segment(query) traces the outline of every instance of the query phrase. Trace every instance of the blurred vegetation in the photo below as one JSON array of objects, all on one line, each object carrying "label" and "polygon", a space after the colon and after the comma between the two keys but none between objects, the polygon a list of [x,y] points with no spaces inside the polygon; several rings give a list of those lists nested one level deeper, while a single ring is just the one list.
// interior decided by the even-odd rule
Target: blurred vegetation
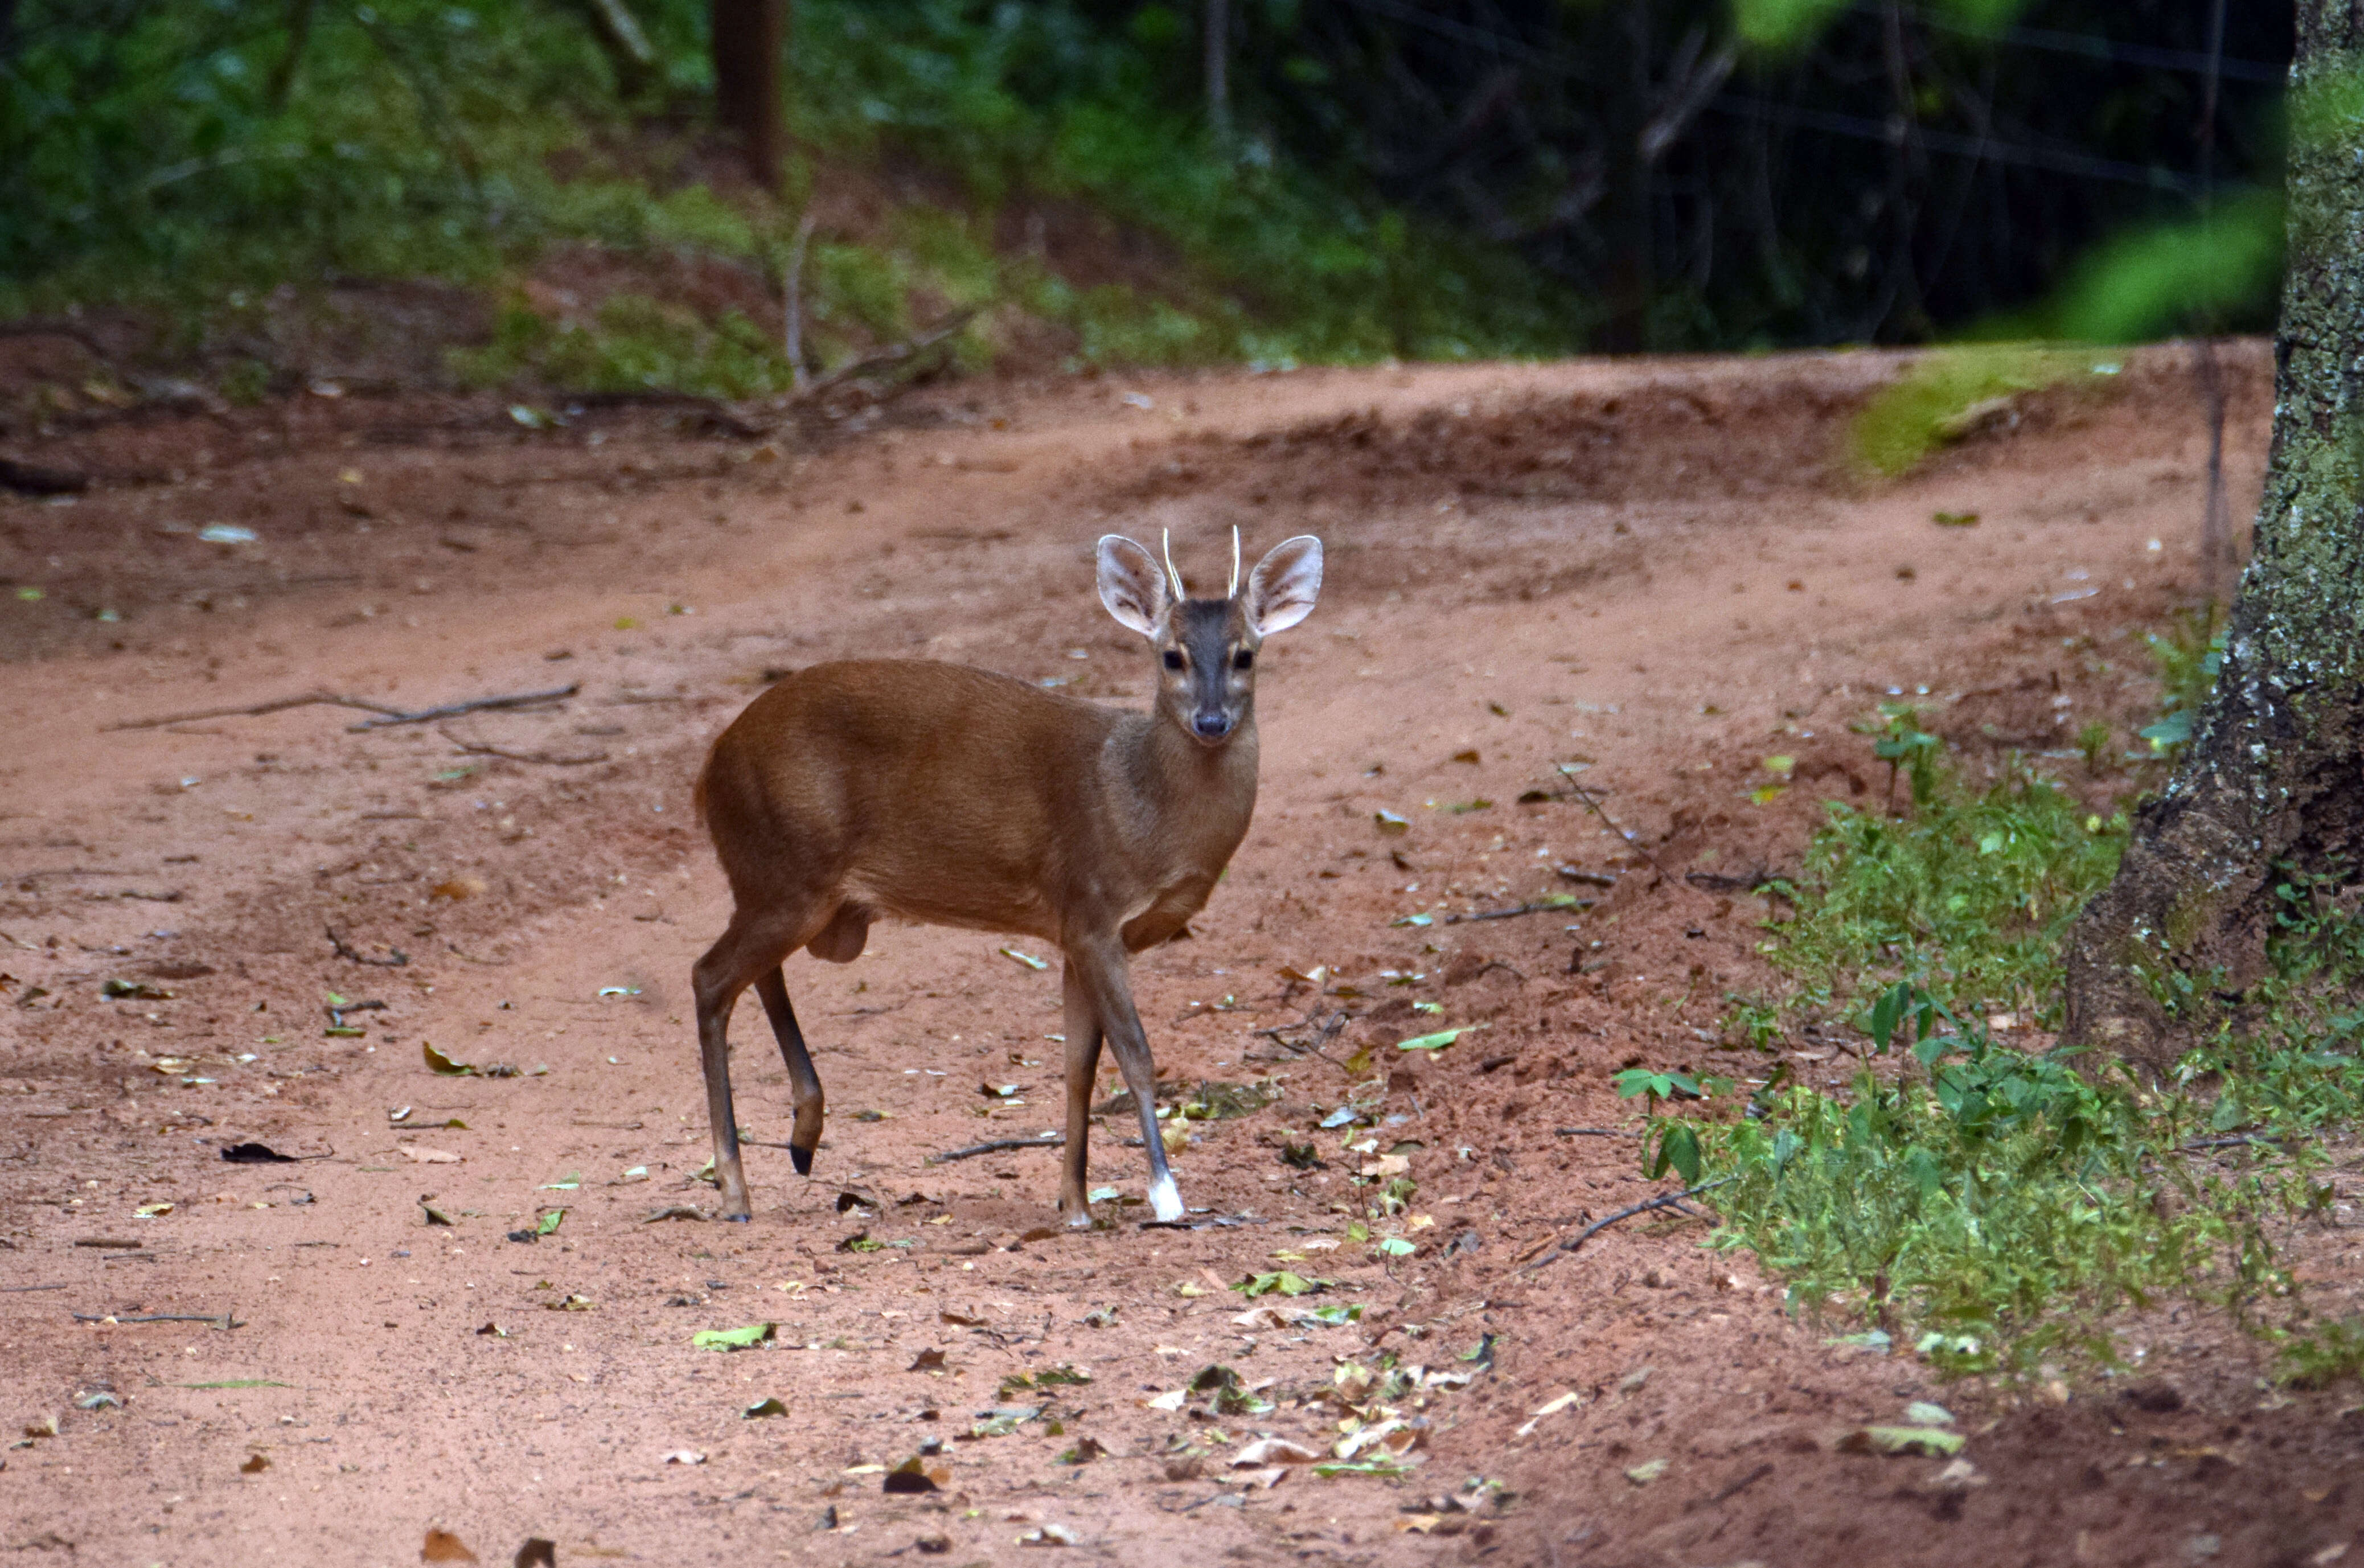
[{"label": "blurred vegetation", "polygon": [[[777,302],[800,208],[817,188],[826,215],[801,274],[813,371],[975,307],[958,352],[972,365],[1018,351],[1066,363],[1351,361],[1926,339],[2071,292],[2046,327],[2102,339],[2168,328],[2196,295],[2227,327],[2264,321],[2278,248],[2269,195],[2279,160],[2276,89],[2255,74],[2225,77],[2211,155],[2225,192],[2196,246],[2172,227],[2193,222],[2196,24],[2164,0],[2057,0],[2027,9],[1962,0],[1885,20],[1836,0],[1646,0],[1612,7],[1515,0],[1384,6],[1359,0],[1232,0],[1232,130],[1210,129],[1195,6],[1147,0],[801,0],[794,8],[787,114],[796,149],[781,202],[749,188],[716,153],[701,0],[627,0],[654,58],[622,79],[579,4],[560,0],[17,0],[0,36],[0,319],[125,306],[168,328],[162,352],[270,368],[294,299],[366,280],[439,280],[498,302],[453,369],[474,381],[541,378],[588,389],[662,385],[736,395],[787,385]],[[2236,67],[2287,60],[2289,19],[2237,10],[2225,46]],[[571,287],[573,247],[620,258],[627,276]],[[2116,49],[2113,38],[2179,54],[2168,67]],[[703,267],[721,267],[729,287],[673,286]]]}]

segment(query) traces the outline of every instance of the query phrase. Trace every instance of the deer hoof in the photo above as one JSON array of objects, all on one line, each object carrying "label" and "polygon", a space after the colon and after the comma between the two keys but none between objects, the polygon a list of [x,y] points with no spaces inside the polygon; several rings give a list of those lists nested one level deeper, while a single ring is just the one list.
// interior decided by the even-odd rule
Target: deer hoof
[{"label": "deer hoof", "polygon": [[798,1175],[810,1175],[814,1156],[813,1149],[797,1147],[792,1144],[790,1150],[793,1165]]},{"label": "deer hoof", "polygon": [[1176,1184],[1170,1175],[1163,1175],[1152,1182],[1148,1194],[1156,1218],[1164,1223],[1182,1220],[1185,1210]]}]

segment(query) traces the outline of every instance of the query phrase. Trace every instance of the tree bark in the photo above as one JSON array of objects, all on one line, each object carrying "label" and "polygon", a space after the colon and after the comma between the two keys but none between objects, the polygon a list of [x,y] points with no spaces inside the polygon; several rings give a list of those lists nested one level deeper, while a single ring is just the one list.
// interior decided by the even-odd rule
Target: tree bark
[{"label": "tree bark", "polygon": [[1229,0],[1204,0],[1202,32],[1204,82],[1209,128],[1217,143],[1228,142],[1232,131],[1228,84],[1229,39]]},{"label": "tree bark", "polygon": [[2222,669],[2191,744],[2160,796],[2142,806],[2116,878],[2079,919],[2068,945],[2068,1043],[2124,1057],[2158,1077],[2170,1068],[2181,1044],[2164,998],[2218,986],[2237,990],[2259,973],[2279,884],[2293,873],[2354,879],[2364,838],[2364,9],[2350,0],[2299,0],[2292,81],[2286,277],[2277,339],[2276,414],[2267,482],[2256,525],[2254,552],[2232,609]]},{"label": "tree bark", "polygon": [[737,141],[751,178],[764,190],[777,191],[786,148],[782,63],[787,32],[787,0],[710,0],[710,36],[719,124]]}]

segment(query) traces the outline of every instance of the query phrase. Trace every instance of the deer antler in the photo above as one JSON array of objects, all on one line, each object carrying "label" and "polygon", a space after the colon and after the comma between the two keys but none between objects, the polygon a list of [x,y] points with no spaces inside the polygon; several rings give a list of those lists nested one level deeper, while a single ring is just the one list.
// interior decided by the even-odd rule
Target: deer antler
[{"label": "deer antler", "polygon": [[1183,579],[1173,561],[1170,545],[1170,529],[1161,530],[1165,566],[1176,600],[1188,597]]},{"label": "deer antler", "polygon": [[1234,524],[1232,529],[1232,557],[1231,578],[1228,597],[1235,598],[1238,593],[1240,575],[1241,553],[1241,539],[1238,527]]}]

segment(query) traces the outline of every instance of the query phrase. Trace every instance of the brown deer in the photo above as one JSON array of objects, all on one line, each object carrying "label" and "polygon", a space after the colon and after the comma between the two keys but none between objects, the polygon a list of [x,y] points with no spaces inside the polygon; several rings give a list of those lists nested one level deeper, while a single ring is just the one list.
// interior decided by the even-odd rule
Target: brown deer
[{"label": "brown deer", "polygon": [[1175,937],[1205,903],[1250,823],[1257,786],[1254,656],[1263,639],[1309,616],[1320,591],[1323,547],[1310,535],[1284,540],[1257,564],[1241,593],[1236,530],[1231,589],[1223,599],[1189,599],[1168,549],[1164,573],[1143,547],[1114,534],[1098,541],[1098,593],[1110,615],[1155,645],[1156,698],[1148,714],[1113,709],[987,671],[911,660],[820,663],[786,677],[752,703],[717,740],[697,786],[697,803],[735,898],[729,929],[694,965],[694,994],[719,1194],[726,1218],[751,1218],[729,1079],[728,1023],[737,997],[752,983],[762,999],[789,1070],[794,1112],[789,1149],[797,1173],[808,1174],[823,1125],[824,1095],[790,1005],[782,963],[797,948],[841,963],[862,954],[871,922],[882,917],[1035,937],[1064,952],[1066,1127],[1059,1208],[1072,1225],[1089,1225],[1086,1172],[1088,1110],[1103,1040],[1110,1046],[1140,1115],[1155,1217],[1170,1222],[1184,1213],[1155,1120],[1154,1065],[1128,987],[1127,956]]}]

